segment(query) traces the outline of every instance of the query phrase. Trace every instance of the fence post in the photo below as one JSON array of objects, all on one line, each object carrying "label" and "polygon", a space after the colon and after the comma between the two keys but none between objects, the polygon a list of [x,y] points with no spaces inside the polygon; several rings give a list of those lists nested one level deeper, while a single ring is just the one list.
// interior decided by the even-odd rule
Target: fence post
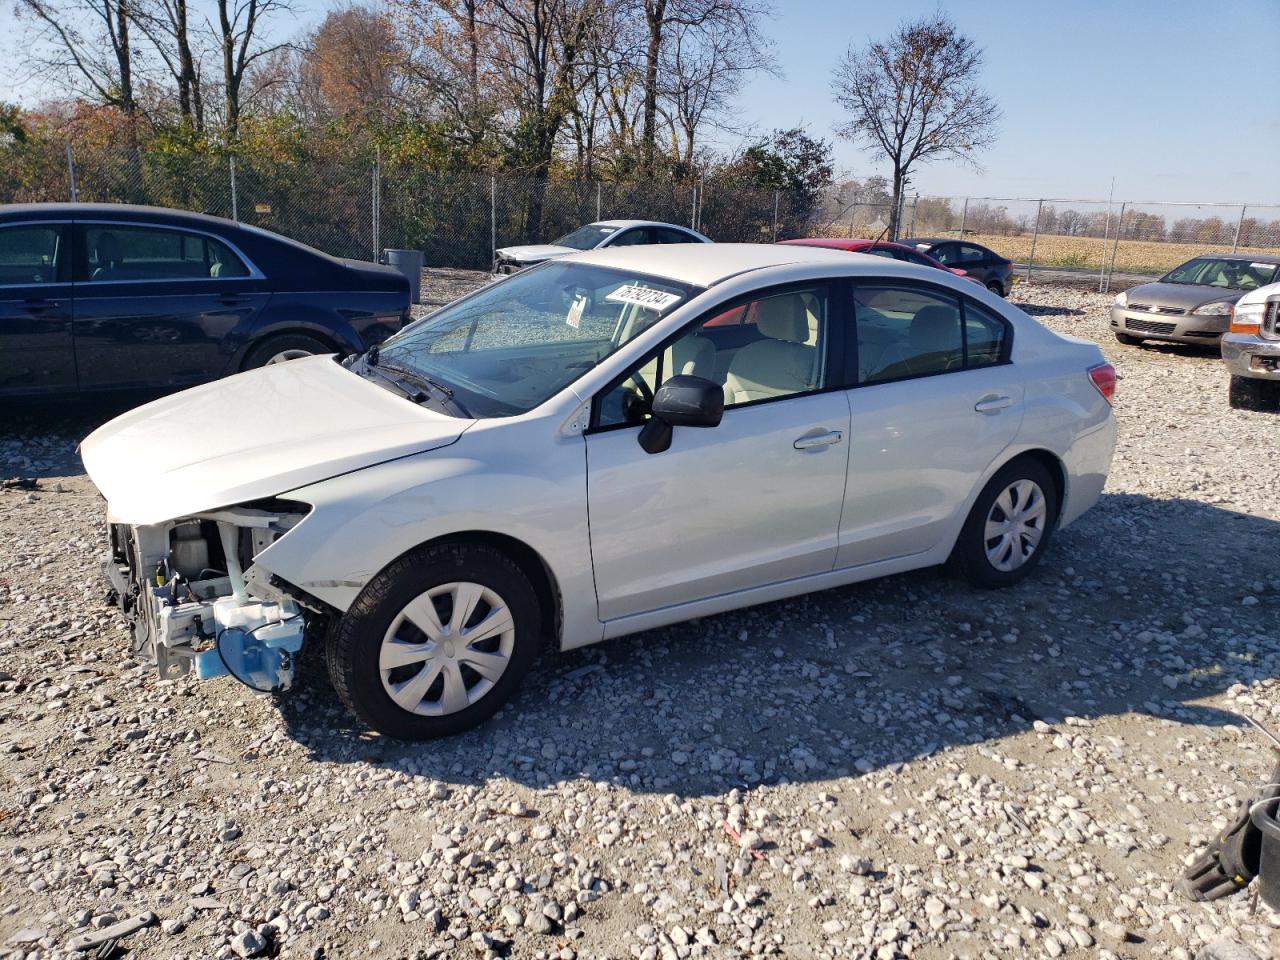
[{"label": "fence post", "polygon": [[373,243],[373,258],[376,263],[380,260],[380,145],[376,145],[375,150],[375,160],[372,173],[372,193],[371,208]]},{"label": "fence post", "polygon": [[697,230],[697,219],[698,197],[699,184],[695,183],[693,187],[691,205],[691,212],[690,229]]},{"label": "fence post", "polygon": [[238,201],[237,192],[236,169],[234,154],[230,154],[229,159],[230,191],[231,197],[232,215],[232,219],[238,222]]},{"label": "fence post", "polygon": [[848,238],[853,238],[855,230],[856,210],[858,205],[856,202],[850,205],[850,220],[848,234]]},{"label": "fence post", "polygon": [[1026,278],[1024,282],[1030,282],[1034,260],[1034,256],[1038,238],[1038,231],[1043,201],[1042,199],[1038,201],[1036,219],[1033,231],[1033,239],[1027,266]]},{"label": "fence post", "polygon": [[963,203],[962,212],[962,216],[959,234],[960,239],[963,240],[965,232],[967,217],[967,209],[969,198],[965,197]]},{"label": "fence post", "polygon": [[774,204],[772,228],[772,232],[771,236],[772,242],[776,242],[778,234],[778,220],[779,210],[780,192],[775,189],[774,194]]},{"label": "fence post", "polygon": [[1248,205],[1242,204],[1239,217],[1237,223],[1231,252],[1236,254],[1246,210]]},{"label": "fence post", "polygon": [[602,184],[597,181],[596,202],[596,220],[598,221],[602,219]]},{"label": "fence post", "polygon": [[78,202],[78,192],[72,146],[69,140],[66,144],[66,154],[69,176],[70,194],[71,202]]},{"label": "fence post", "polygon": [[701,231],[702,227],[701,222],[701,216],[704,196],[705,182],[702,178],[697,183],[697,200],[696,198],[697,208],[696,225],[695,229]]},{"label": "fence post", "polygon": [[1106,286],[1104,292],[1109,292],[1120,236],[1122,231],[1123,219],[1127,204],[1126,202],[1122,202],[1117,221],[1117,229],[1114,237],[1111,255],[1107,267]]},{"label": "fence post", "polygon": [[496,265],[496,175],[491,175],[491,189],[490,193],[491,207],[491,268]]}]

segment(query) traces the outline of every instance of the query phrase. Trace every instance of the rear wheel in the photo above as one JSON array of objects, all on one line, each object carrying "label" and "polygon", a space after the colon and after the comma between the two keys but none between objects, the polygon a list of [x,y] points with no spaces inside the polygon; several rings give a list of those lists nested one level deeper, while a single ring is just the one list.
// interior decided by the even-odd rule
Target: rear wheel
[{"label": "rear wheel", "polygon": [[1143,338],[1133,336],[1127,333],[1115,332],[1114,335],[1116,340],[1123,345],[1134,346],[1144,343]]},{"label": "rear wheel", "polygon": [[1228,396],[1229,404],[1232,408],[1257,411],[1269,410],[1275,408],[1280,397],[1280,385],[1254,378],[1231,375]]},{"label": "rear wheel", "polygon": [[341,699],[361,721],[382,734],[401,740],[422,740],[459,733],[488,719],[511,697],[531,665],[539,645],[540,619],[537,593],[524,572],[508,556],[489,546],[445,543],[426,547],[395,561],[368,584],[329,636],[327,654],[330,677]]},{"label": "rear wheel", "polygon": [[270,337],[253,347],[248,354],[242,367],[247,370],[309,356],[333,353],[333,348],[317,338],[303,334],[283,334]]},{"label": "rear wheel", "polygon": [[1047,469],[1035,460],[1023,457],[1003,467],[992,479],[978,497],[954,547],[950,561],[951,568],[975,586],[987,588],[1010,586],[1024,579],[1035,567],[1049,544],[1057,518],[1059,506],[1055,484]]},{"label": "rear wheel", "polygon": [[1005,296],[1002,285],[996,281],[991,281],[986,284],[988,290],[998,296],[1003,297]]}]

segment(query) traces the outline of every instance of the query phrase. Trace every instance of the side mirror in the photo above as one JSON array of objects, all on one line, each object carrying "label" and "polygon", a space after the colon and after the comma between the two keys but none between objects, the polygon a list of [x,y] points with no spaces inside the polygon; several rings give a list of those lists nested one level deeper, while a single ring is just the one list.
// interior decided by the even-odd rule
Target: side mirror
[{"label": "side mirror", "polygon": [[693,375],[679,375],[668,379],[655,393],[651,407],[652,417],[641,430],[637,441],[647,453],[654,454],[670,449],[673,426],[714,427],[720,423],[724,406],[723,388],[711,381]]}]

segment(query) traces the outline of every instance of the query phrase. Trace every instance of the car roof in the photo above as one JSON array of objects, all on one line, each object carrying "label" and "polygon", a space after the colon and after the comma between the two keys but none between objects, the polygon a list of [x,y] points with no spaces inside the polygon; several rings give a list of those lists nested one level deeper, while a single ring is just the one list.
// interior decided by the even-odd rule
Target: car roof
[{"label": "car roof", "polygon": [[620,229],[641,226],[649,226],[670,227],[692,233],[692,228],[678,224],[658,221],[629,219],[613,219],[593,222],[590,226],[600,226]]},{"label": "car roof", "polygon": [[974,241],[957,237],[911,237],[896,242],[906,245],[929,244],[938,244],[946,242],[963,242],[968,243],[974,246],[983,246]]},{"label": "car roof", "polygon": [[[709,287],[739,274],[767,268],[802,263],[829,263],[846,267],[854,261],[849,252],[821,247],[797,245],[736,243],[710,244],[697,243],[608,247],[574,255],[569,259],[601,266],[635,271],[697,286]],[[864,257],[869,264],[877,264],[876,258]]]},{"label": "car roof", "polygon": [[1229,260],[1245,262],[1263,263],[1271,265],[1280,265],[1280,255],[1266,254],[1252,254],[1245,252],[1238,252],[1234,253],[1209,251],[1195,255],[1189,259],[1212,259]]},{"label": "car roof", "polygon": [[139,218],[176,224],[181,223],[226,229],[240,227],[238,223],[229,219],[188,211],[152,206],[112,203],[29,203],[23,204],[0,205],[0,219],[10,220],[30,217],[47,218],[66,218],[89,217],[122,221]]}]

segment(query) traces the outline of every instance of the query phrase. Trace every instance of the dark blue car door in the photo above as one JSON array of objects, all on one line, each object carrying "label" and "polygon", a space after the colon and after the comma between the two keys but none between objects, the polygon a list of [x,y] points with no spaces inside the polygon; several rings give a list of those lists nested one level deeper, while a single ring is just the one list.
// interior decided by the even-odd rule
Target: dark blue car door
[{"label": "dark blue car door", "polygon": [[72,392],[76,387],[76,372],[71,329],[72,313],[72,285],[70,281],[70,224],[54,222],[0,223],[0,397]]},{"label": "dark blue car door", "polygon": [[76,295],[74,303],[74,346],[81,390],[116,388],[185,386],[227,374],[231,356],[269,297],[267,281],[257,267],[223,238],[186,227],[78,220],[76,227]]}]

